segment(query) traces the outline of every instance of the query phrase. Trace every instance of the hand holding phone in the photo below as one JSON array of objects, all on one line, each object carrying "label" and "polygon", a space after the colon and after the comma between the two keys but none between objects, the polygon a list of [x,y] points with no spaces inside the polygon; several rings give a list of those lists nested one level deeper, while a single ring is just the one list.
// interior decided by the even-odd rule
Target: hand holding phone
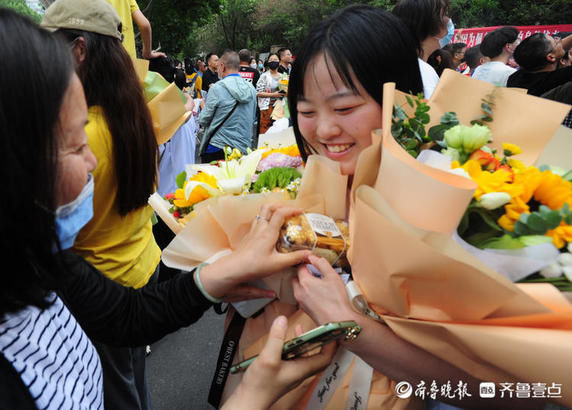
[{"label": "hand holding phone", "polygon": [[[288,360],[293,359],[324,345],[328,343],[343,337],[353,339],[357,338],[362,328],[354,321],[346,321],[344,322],[333,322],[322,325],[284,343],[282,355],[282,360]],[[244,370],[253,363],[257,356],[254,356],[231,367],[230,373],[233,374]]]}]

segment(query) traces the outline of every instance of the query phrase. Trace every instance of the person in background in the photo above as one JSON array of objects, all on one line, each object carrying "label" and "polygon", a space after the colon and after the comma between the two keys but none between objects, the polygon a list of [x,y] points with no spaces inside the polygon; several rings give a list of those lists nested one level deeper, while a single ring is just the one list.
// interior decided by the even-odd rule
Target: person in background
[{"label": "person in background", "polygon": [[224,159],[224,147],[238,148],[242,153],[246,153],[248,148],[252,148],[253,140],[252,141],[256,110],[256,92],[252,85],[242,79],[239,73],[239,58],[237,52],[225,51],[218,62],[218,74],[222,79],[210,88],[205,106],[199,116],[199,123],[205,129],[200,148],[201,162],[206,163],[216,160]]},{"label": "person in background", "polygon": [[249,63],[249,66],[254,69],[257,69],[257,61],[255,57],[253,56],[252,56]]},{"label": "person in background", "polygon": [[506,26],[495,30],[487,34],[480,45],[480,52],[491,60],[481,65],[475,69],[472,77],[476,79],[484,81],[500,86],[506,86],[509,76],[517,70],[507,64],[520,42],[518,28]]},{"label": "person in background", "polygon": [[440,40],[447,36],[447,27],[449,19],[449,0],[400,0],[393,9],[392,13],[401,19],[412,33],[418,44],[417,48],[419,57],[418,61],[423,83],[423,89],[425,98],[430,98],[439,80],[439,77],[433,68],[426,61],[434,51],[440,48]]},{"label": "person in background", "polygon": [[[572,65],[572,48],[569,46],[566,48],[563,47],[564,51],[564,56],[559,60],[557,68],[561,68],[566,67]],[[572,33],[562,32],[564,33],[559,33],[554,35],[555,38],[558,37],[562,39],[566,37]]]},{"label": "person in background", "polygon": [[252,60],[250,51],[247,49],[241,49],[238,54],[240,61],[240,66],[239,73],[241,77],[251,84],[256,88],[257,83],[259,78],[260,78],[260,74],[257,69],[250,66],[251,60]]},{"label": "person in background", "polygon": [[202,90],[208,92],[210,89],[219,79],[217,72],[218,62],[219,58],[215,53],[211,53],[206,56],[207,67],[203,73],[202,84]]},{"label": "person in background", "polygon": [[481,65],[488,61],[487,57],[483,56],[480,50],[480,45],[477,45],[466,50],[465,55],[465,60],[468,67],[468,71],[462,74],[469,76],[472,76],[476,68]]},{"label": "person in background", "polygon": [[572,66],[556,69],[558,62],[564,55],[564,49],[572,46],[572,34],[562,39],[553,37],[549,35],[541,33],[536,33],[522,41],[513,54],[516,62],[520,65],[521,69],[510,76],[507,83],[507,87],[516,87],[528,89],[528,94],[539,96],[554,88],[564,84],[572,80]]},{"label": "person in background", "polygon": [[454,67],[453,69],[458,70],[460,66],[465,60],[465,55],[467,44],[459,42],[460,43],[453,43],[446,45],[443,49],[447,51],[451,54],[452,58],[452,62]]},{"label": "person in background", "polygon": [[281,76],[278,70],[279,68],[279,56],[275,53],[270,53],[267,60],[268,66],[268,70],[263,73],[258,81],[256,90],[258,99],[258,106],[260,110],[260,134],[265,134],[272,125],[273,121],[271,118],[272,113],[276,100],[282,98],[285,94],[278,92],[278,83]]},{"label": "person in background", "polygon": [[279,63],[278,72],[281,74],[285,73],[289,75],[290,73],[290,69],[292,61],[292,54],[289,48],[282,48],[277,51],[277,54],[279,58]]},{"label": "person in background", "polygon": [[185,62],[184,66],[185,68],[186,82],[186,86],[189,90],[190,95],[194,98],[202,98],[201,92],[202,90],[202,77],[199,72],[195,67],[193,60],[188,57],[185,57]]},{"label": "person in background", "polygon": [[264,67],[265,69],[263,61],[259,59],[258,61],[258,65],[257,67],[260,73],[262,74],[264,71]]},{"label": "person in background", "polygon": [[138,27],[143,45],[142,52],[142,57],[149,60],[160,57],[167,57],[164,53],[152,50],[152,31],[151,24],[139,8],[136,0],[106,0],[113,6],[121,18],[122,26],[122,33],[124,37],[123,44],[131,57],[136,58],[135,38],[133,26],[133,20]]},{"label": "person in background", "polygon": [[[76,234],[92,215],[93,178],[89,174],[96,166],[96,160],[89,147],[84,129],[89,114],[81,83],[74,71],[74,62],[68,46],[24,17],[8,9],[0,8],[0,53],[7,58],[0,75],[0,145],[7,158],[0,164],[0,172],[7,195],[0,205],[3,215],[25,214],[27,223],[34,229],[22,229],[21,218],[1,218],[0,223],[1,247],[4,257],[18,260],[18,271],[3,270],[0,291],[0,407],[8,409],[99,409],[104,407],[101,364],[91,340],[97,340],[122,346],[135,346],[151,343],[171,332],[195,322],[212,306],[214,297],[238,300],[253,297],[273,297],[269,292],[243,287],[239,284],[268,274],[278,266],[287,267],[304,261],[308,253],[279,254],[274,247],[283,221],[294,211],[274,206],[263,207],[247,238],[233,254],[190,274],[184,274],[162,285],[136,290],[126,288],[110,280],[79,256],[66,250],[72,245]],[[334,354],[334,346],[328,346],[317,356],[287,362],[280,360],[287,322],[282,316],[274,322],[269,340],[259,357],[246,372],[244,381],[229,402],[232,409],[250,409],[253,402],[260,408],[267,408],[285,392],[310,375],[325,367]],[[34,200],[22,201],[23,196]]]},{"label": "person in background", "polygon": [[456,68],[453,58],[450,52],[446,48],[442,48],[434,51],[428,58],[427,63],[431,65],[435,70],[438,76],[440,77],[445,69],[450,69],[455,70]]}]

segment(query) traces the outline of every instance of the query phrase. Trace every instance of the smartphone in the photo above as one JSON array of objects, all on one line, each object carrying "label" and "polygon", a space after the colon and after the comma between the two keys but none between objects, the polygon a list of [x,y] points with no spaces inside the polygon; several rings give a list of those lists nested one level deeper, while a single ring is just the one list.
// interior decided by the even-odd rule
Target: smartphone
[{"label": "smartphone", "polygon": [[[317,348],[352,333],[355,337],[361,331],[361,327],[354,321],[343,321],[341,322],[333,322],[322,325],[284,343],[282,357],[283,361],[293,359]],[[230,373],[233,374],[247,369],[249,365],[253,363],[257,356],[254,356],[231,367]]]}]

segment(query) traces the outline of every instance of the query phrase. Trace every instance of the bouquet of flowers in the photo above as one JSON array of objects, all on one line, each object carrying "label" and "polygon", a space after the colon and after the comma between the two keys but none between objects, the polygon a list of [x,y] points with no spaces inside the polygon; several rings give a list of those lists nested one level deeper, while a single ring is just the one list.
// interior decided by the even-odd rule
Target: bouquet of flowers
[{"label": "bouquet of flowers", "polygon": [[225,148],[225,160],[209,164],[196,164],[188,166],[187,170],[178,175],[176,181],[178,189],[162,198],[157,193],[150,198],[150,203],[160,216],[176,234],[196,215],[195,209],[208,199],[224,195],[247,195],[253,193],[276,192],[283,192],[287,198],[295,198],[300,184],[302,161],[296,145],[274,149],[262,148],[255,150],[244,156],[236,149]]},{"label": "bouquet of flowers", "polygon": [[[491,129],[485,123],[493,121],[495,88],[481,103],[483,114],[471,121],[472,126],[461,125],[455,112],[447,112],[440,118],[440,123],[426,131],[425,127],[430,121],[430,107],[419,95],[416,99],[405,95],[408,106],[415,110],[411,118],[398,104],[394,107],[392,133],[397,142],[409,153],[424,163],[465,176],[477,183],[477,188],[457,230],[459,242],[468,250],[490,266],[515,282],[534,272],[540,271],[540,276],[536,275],[529,280],[536,282],[549,281],[562,290],[572,290],[572,271],[569,252],[564,248],[572,239],[572,181],[572,172],[557,167],[541,166],[527,166],[514,157],[523,153],[518,144],[502,143],[502,150],[492,149],[486,144],[492,141]],[[424,147],[435,151],[420,151]],[[562,256],[556,249],[562,249]]]}]

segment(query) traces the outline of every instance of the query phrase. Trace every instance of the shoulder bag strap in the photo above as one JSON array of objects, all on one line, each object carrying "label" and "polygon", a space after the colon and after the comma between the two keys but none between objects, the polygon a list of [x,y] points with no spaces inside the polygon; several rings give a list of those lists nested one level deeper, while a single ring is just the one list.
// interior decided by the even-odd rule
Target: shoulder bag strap
[{"label": "shoulder bag strap", "polygon": [[238,105],[239,103],[237,100],[236,102],[232,109],[231,110],[225,117],[222,121],[209,136],[207,141],[205,141],[205,142],[202,149],[200,153],[200,155],[204,155],[209,144],[214,135],[216,134],[221,127],[232,114]]}]

